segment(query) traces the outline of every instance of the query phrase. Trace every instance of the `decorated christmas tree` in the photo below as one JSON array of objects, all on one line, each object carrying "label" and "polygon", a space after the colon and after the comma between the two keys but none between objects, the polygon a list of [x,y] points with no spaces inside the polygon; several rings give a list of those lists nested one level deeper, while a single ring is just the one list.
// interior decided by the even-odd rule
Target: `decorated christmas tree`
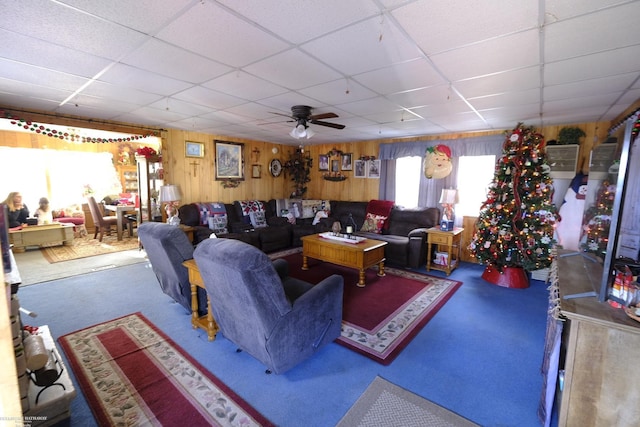
[{"label": "decorated christmas tree", "polygon": [[481,207],[475,233],[469,248],[479,261],[487,265],[487,270],[493,269],[501,273],[508,267],[521,267],[528,271],[538,270],[550,266],[552,258],[551,250],[554,243],[553,234],[557,211],[552,203],[553,189],[549,166],[546,161],[544,137],[532,128],[519,124],[512,130],[507,133],[503,147],[503,152],[496,163],[494,179],[489,188],[487,198]]},{"label": "decorated christmas tree", "polygon": [[594,205],[585,212],[585,221],[583,230],[585,234],[585,238],[581,248],[585,251],[594,253],[604,258],[606,251],[608,242],[611,217],[615,195],[616,186],[609,183],[606,179],[602,183],[597,193]]}]

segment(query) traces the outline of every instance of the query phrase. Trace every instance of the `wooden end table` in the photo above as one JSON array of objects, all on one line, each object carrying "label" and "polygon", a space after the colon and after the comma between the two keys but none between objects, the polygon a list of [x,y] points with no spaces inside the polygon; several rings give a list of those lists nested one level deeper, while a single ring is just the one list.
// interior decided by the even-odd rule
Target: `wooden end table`
[{"label": "wooden end table", "polygon": [[203,316],[198,316],[198,310],[197,287],[204,289],[206,294],[206,289],[197,265],[194,259],[190,259],[182,263],[188,270],[191,289],[192,324],[194,329],[200,328],[204,329],[207,333],[209,341],[213,341],[219,328],[213,317],[210,299],[207,292],[207,314]]},{"label": "wooden end table", "polygon": [[[464,228],[457,227],[450,231],[443,231],[438,227],[434,227],[427,230],[427,255],[426,270],[429,271],[432,269],[446,272],[447,276],[459,265],[461,242],[461,238]],[[438,252],[441,247],[446,247],[447,257],[447,264],[445,265],[436,264],[432,262],[431,249],[433,244],[438,244]]]},{"label": "wooden end table", "polygon": [[354,268],[359,270],[359,280],[356,286],[361,287],[365,287],[365,270],[374,265],[378,264],[379,268],[377,276],[385,276],[384,267],[385,256],[384,255],[384,248],[387,244],[387,242],[371,239],[367,239],[358,243],[346,243],[322,237],[318,234],[314,234],[301,237],[303,244],[303,261],[302,270],[308,270],[308,257],[350,268]]}]

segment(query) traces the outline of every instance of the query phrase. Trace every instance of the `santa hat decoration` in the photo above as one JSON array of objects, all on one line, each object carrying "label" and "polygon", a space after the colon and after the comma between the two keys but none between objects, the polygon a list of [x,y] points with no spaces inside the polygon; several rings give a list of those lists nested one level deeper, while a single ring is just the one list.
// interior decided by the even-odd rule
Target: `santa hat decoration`
[{"label": "santa hat decoration", "polygon": [[429,147],[426,149],[427,153],[438,154],[442,154],[446,155],[448,158],[451,158],[451,150],[448,146],[440,144],[435,146]]}]

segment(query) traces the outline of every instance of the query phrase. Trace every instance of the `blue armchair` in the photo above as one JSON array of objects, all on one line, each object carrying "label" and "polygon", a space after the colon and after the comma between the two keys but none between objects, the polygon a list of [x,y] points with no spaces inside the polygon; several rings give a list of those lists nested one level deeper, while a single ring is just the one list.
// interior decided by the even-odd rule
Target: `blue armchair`
[{"label": "blue armchair", "polygon": [[[191,291],[187,268],[181,263],[193,258],[194,249],[186,234],[178,227],[164,223],[154,222],[144,222],[138,226],[138,236],[146,253],[163,292],[185,308],[191,314]],[[201,316],[207,312],[206,294],[203,289],[198,288],[198,312]]]},{"label": "blue armchair", "polygon": [[280,258],[272,262],[266,254],[249,244],[234,239],[207,239],[195,248],[194,257],[211,301],[213,314],[223,335],[237,346],[267,366],[268,370],[277,374],[285,372],[312,355],[326,344],[340,336],[342,318],[343,276],[333,275],[314,285],[288,276],[288,263]]}]

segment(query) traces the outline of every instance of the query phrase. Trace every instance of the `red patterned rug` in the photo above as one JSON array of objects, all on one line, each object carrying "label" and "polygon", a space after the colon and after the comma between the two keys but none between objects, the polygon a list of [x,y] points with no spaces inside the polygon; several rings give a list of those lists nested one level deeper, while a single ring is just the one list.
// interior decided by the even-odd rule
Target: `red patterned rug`
[{"label": "red patterned rug", "polygon": [[268,426],[273,425],[247,403],[185,352],[140,313],[130,315],[83,329],[60,337],[59,341],[67,356],[73,371],[99,425],[104,426],[149,425],[218,426]]},{"label": "red patterned rug", "polygon": [[289,263],[289,275],[312,283],[317,283],[332,274],[338,274],[344,277],[344,292],[342,333],[337,342],[384,365],[389,365],[449,299],[462,284],[462,282],[399,269],[385,267],[385,277],[377,277],[377,269],[369,269],[366,273],[366,286],[362,288],[356,286],[358,279],[357,270],[309,259],[309,270],[301,270],[302,256],[300,252],[283,256]]}]

